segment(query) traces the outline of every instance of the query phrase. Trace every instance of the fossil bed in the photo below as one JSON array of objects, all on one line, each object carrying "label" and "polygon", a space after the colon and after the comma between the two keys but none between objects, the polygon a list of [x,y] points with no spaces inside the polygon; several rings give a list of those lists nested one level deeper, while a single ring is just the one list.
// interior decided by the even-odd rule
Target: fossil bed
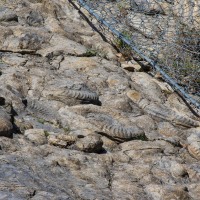
[{"label": "fossil bed", "polygon": [[29,199],[36,200],[82,200],[109,200],[114,199],[125,200],[168,200],[177,199],[182,200],[191,199],[198,200],[200,195],[200,122],[198,116],[193,113],[179,96],[164,82],[160,79],[153,77],[139,69],[137,64],[122,61],[114,48],[103,40],[98,33],[94,31],[69,2],[64,0],[9,0],[5,1],[1,0],[0,5],[0,166],[0,199],[19,200]]}]

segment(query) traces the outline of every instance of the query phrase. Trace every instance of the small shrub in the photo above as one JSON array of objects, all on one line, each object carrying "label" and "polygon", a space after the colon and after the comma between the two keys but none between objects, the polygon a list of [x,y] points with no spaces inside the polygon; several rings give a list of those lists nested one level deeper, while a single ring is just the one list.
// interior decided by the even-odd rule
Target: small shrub
[{"label": "small shrub", "polygon": [[97,50],[93,49],[94,48],[89,48],[89,50],[88,48],[85,54],[83,55],[87,57],[92,57],[97,55]]},{"label": "small shrub", "polygon": [[47,137],[50,135],[48,131],[45,130],[44,133],[46,138]]},{"label": "small shrub", "polygon": [[46,123],[45,122],[45,120],[41,118],[38,118],[37,121],[42,124]]},{"label": "small shrub", "polygon": [[65,133],[69,133],[71,130],[69,126],[65,127],[63,129]]},{"label": "small shrub", "polygon": [[[132,50],[130,46],[125,43],[123,43],[125,42],[121,39],[118,38],[114,40],[114,43],[116,46],[120,51],[125,58],[126,59],[128,60],[131,59],[132,55]],[[122,34],[123,36],[129,40],[131,40],[132,35],[131,33],[127,31],[123,31]]]}]

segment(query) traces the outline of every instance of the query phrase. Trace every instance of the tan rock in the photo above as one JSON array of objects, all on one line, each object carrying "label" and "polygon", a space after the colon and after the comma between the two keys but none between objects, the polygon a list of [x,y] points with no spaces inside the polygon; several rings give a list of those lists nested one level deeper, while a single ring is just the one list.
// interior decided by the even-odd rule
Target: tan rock
[{"label": "tan rock", "polygon": [[141,65],[139,65],[136,61],[132,60],[131,61],[125,62],[124,61],[121,65],[122,68],[131,72],[137,71],[141,71]]},{"label": "tan rock", "polygon": [[11,66],[17,67],[20,66],[24,66],[27,61],[28,60],[22,57],[16,56],[11,56],[13,57],[9,56],[3,56],[2,59],[3,62]]},{"label": "tan rock", "polygon": [[77,43],[64,37],[59,36],[59,37],[55,35],[55,36],[52,37],[50,41],[50,45],[43,49],[38,51],[38,53],[45,57],[46,56],[51,53],[55,51],[58,51],[66,53],[66,54],[79,55],[86,53],[87,50],[86,49],[83,45]]},{"label": "tan rock", "polygon": [[171,164],[170,171],[173,177],[177,178],[178,177],[182,177],[187,174],[187,172],[183,165],[175,161],[172,161]]},{"label": "tan rock", "polygon": [[47,141],[45,134],[45,131],[42,129],[28,129],[27,131],[26,129],[24,134],[27,138],[29,140],[35,144],[40,145],[42,145],[48,142]]},{"label": "tan rock", "polygon": [[131,79],[132,80],[134,84],[134,88],[139,91],[140,91],[145,94],[148,98],[157,102],[162,102],[163,98],[164,100],[165,98],[163,94],[161,89],[158,84],[154,81],[153,77],[152,77],[146,73],[142,72],[136,72],[132,74]]},{"label": "tan rock", "polygon": [[81,138],[75,143],[74,148],[78,150],[90,153],[95,152],[101,152],[102,150],[103,141],[101,140],[100,136],[96,135],[89,135],[83,138]]}]

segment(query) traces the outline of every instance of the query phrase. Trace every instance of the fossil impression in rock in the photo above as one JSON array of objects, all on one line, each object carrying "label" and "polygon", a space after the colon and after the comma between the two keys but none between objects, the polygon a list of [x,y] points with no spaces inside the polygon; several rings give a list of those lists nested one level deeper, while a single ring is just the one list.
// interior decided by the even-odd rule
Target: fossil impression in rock
[{"label": "fossil impression in rock", "polygon": [[76,104],[76,101],[74,100],[78,100],[79,103],[91,103],[99,105],[100,104],[99,100],[99,96],[94,92],[89,91],[85,90],[74,90],[65,88],[63,89],[58,89],[54,91],[49,91],[47,95],[49,99],[56,100],[60,101],[67,104],[71,104],[69,103],[72,102],[72,104]]},{"label": "fossil impression in rock", "polygon": [[49,107],[38,101],[34,99],[26,98],[26,100],[23,100],[24,103],[26,107],[26,110],[30,113],[36,117],[41,118],[47,121],[55,123],[60,123],[60,119],[58,114],[53,108],[49,106]]},{"label": "fossil impression in rock", "polygon": [[142,109],[148,114],[157,118],[161,118],[161,119],[169,121],[173,123],[187,127],[199,127],[200,125],[200,121],[198,121],[194,120],[175,111],[163,105],[160,105],[150,101],[142,97],[142,95],[138,92],[134,90],[131,90],[127,92],[127,96]]},{"label": "fossil impression in rock", "polygon": [[44,21],[43,17],[40,15],[41,14],[35,11],[31,11],[27,17],[26,19],[27,23],[31,26],[39,26],[43,24],[44,22]]},{"label": "fossil impression in rock", "polygon": [[113,120],[110,116],[102,114],[93,113],[89,113],[86,118],[99,129],[97,130],[104,133],[107,135],[112,138],[120,139],[125,140],[129,140],[135,138],[144,136],[144,131],[135,125],[136,126],[131,127],[127,127],[124,125],[115,120]]}]

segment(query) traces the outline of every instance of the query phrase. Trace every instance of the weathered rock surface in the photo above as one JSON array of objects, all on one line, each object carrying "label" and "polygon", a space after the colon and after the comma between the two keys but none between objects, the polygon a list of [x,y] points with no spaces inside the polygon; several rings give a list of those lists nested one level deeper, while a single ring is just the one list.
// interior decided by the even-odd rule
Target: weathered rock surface
[{"label": "weathered rock surface", "polygon": [[[199,168],[200,160],[200,120],[188,108],[180,97],[166,84],[143,72],[136,72],[120,65],[117,60],[114,48],[104,41],[81,17],[78,12],[68,1],[58,0],[22,0],[20,1],[1,1],[0,6],[0,138],[0,199],[27,200],[25,199],[41,200],[46,199],[65,200],[106,200],[117,199],[144,200],[148,199],[155,200],[190,199],[199,200],[200,190],[200,172]],[[162,5],[147,9],[163,12]],[[139,7],[143,1],[135,1]],[[91,49],[95,49],[95,54],[91,53]]]}]

